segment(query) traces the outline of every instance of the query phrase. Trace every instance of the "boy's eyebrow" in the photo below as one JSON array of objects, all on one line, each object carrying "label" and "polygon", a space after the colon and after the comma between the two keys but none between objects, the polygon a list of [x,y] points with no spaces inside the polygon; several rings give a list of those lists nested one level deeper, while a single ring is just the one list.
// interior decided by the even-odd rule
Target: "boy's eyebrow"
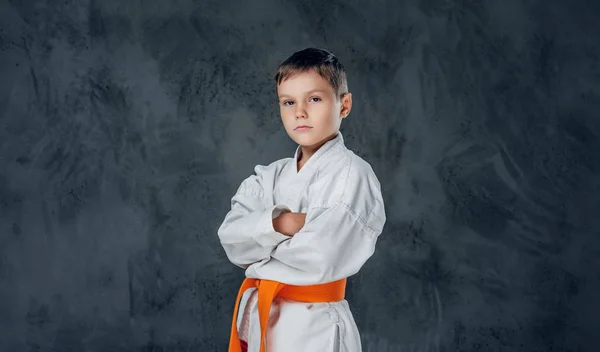
[{"label": "boy's eyebrow", "polygon": [[[307,93],[321,92],[326,93],[326,90],[322,89],[315,89],[311,90],[305,93],[309,94]],[[281,98],[284,97],[289,97],[288,95],[284,94],[278,96]]]}]

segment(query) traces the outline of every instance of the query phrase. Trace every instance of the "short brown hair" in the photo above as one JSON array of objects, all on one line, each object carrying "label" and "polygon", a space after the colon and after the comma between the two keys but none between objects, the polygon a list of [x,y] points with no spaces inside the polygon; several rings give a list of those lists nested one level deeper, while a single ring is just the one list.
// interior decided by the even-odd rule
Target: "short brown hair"
[{"label": "short brown hair", "polygon": [[333,88],[338,98],[342,98],[348,91],[347,77],[345,68],[334,54],[324,49],[312,48],[306,48],[293,54],[279,65],[274,78],[277,85],[294,74],[313,70],[317,73],[324,79],[328,81]]}]

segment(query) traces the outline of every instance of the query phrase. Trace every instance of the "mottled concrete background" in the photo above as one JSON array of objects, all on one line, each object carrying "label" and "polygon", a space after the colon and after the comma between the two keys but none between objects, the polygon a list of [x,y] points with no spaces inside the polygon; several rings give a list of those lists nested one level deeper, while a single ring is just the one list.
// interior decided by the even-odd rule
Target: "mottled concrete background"
[{"label": "mottled concrete background", "polygon": [[44,1],[2,0],[0,12],[0,351],[225,351],[233,302],[244,272],[228,262],[215,233],[241,180],[251,174],[254,165],[293,155],[294,147],[280,125],[272,76],[277,64],[295,51],[312,45],[334,51],[348,68],[355,109],[341,127],[349,147],[370,162],[382,182],[389,219],[373,259],[349,283],[348,295],[367,351],[598,351],[600,316],[600,115],[600,3],[596,1],[474,1],[446,0],[398,1],[140,1]]}]

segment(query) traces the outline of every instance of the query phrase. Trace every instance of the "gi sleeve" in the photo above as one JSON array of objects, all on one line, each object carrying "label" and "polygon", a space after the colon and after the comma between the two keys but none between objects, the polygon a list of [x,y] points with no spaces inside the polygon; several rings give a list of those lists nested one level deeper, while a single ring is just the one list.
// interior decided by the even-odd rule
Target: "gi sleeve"
[{"label": "gi sleeve", "polygon": [[367,260],[373,255],[377,239],[382,231],[386,219],[384,207],[379,185],[376,179],[366,180],[360,176],[346,183],[343,196],[332,206],[313,207],[308,210],[304,227],[291,238],[279,244],[269,257],[247,267],[246,277],[271,280],[292,285],[311,285],[330,282],[349,277],[357,273]]},{"label": "gi sleeve", "polygon": [[284,212],[291,211],[286,205],[265,206],[264,191],[262,184],[263,173],[260,167],[255,168],[256,174],[251,176],[244,180],[231,200],[231,208],[218,230],[218,236],[228,258],[234,264],[245,269],[251,264],[268,258],[275,247],[283,241],[290,238],[274,230],[272,220]]}]

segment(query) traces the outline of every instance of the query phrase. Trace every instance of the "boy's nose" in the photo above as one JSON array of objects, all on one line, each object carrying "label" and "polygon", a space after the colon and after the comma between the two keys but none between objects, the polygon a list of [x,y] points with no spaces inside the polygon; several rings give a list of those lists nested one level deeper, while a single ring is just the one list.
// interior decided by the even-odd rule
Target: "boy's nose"
[{"label": "boy's nose", "polygon": [[306,118],[307,114],[304,108],[298,108],[295,113],[296,119],[302,118]]}]

